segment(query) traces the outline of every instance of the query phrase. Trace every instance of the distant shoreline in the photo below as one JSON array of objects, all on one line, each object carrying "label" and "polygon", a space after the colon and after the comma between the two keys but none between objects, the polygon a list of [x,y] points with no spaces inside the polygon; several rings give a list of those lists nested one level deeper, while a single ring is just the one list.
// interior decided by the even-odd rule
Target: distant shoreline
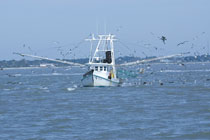
[{"label": "distant shoreline", "polygon": [[[52,66],[56,68],[57,67],[66,67],[70,66],[73,67],[71,65],[54,62],[47,60],[29,60],[23,59],[21,60],[7,60],[9,61],[4,60],[0,61],[0,70],[5,69],[26,69],[41,68],[45,68],[41,66],[44,65],[47,67],[47,68]],[[170,64],[189,63],[187,64],[193,63],[197,63],[195,64],[202,63],[210,63],[210,55],[201,55],[197,56],[193,56],[177,57],[160,60],[157,60],[153,62],[143,63],[146,64],[155,64],[159,63],[164,64]],[[155,57],[156,56],[143,58],[131,56],[123,56],[125,57],[120,57],[116,59],[116,63],[119,64],[125,63],[128,62],[133,62],[139,60],[154,58],[157,58]],[[88,63],[89,58],[81,58],[83,59],[78,59],[72,60],[64,59],[64,61],[79,63],[83,64]]]}]

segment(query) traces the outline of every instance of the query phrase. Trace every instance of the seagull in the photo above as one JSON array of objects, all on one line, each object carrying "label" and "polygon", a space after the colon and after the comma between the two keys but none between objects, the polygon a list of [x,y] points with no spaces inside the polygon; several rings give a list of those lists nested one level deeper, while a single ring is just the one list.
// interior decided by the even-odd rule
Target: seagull
[{"label": "seagull", "polygon": [[159,39],[162,40],[165,45],[165,41],[168,39],[164,36],[163,36]]},{"label": "seagull", "polygon": [[149,33],[154,36],[154,33],[152,32]]},{"label": "seagull", "polygon": [[194,47],[194,44],[192,42],[191,49],[195,48]]},{"label": "seagull", "polygon": [[177,65],[184,66],[186,65],[184,63],[180,63]]},{"label": "seagull", "polygon": [[31,53],[36,55],[36,53],[32,50],[30,46],[27,46],[27,47],[30,52]]},{"label": "seagull", "polygon": [[190,41],[184,41],[179,43],[178,42],[177,46],[183,45],[184,44]]},{"label": "seagull", "polygon": [[7,74],[5,74],[9,77],[15,77],[15,75]]},{"label": "seagull", "polygon": [[119,32],[123,27],[122,26],[118,26],[116,30],[116,32]]},{"label": "seagull", "polygon": [[148,44],[144,44],[144,46],[151,46],[151,44],[149,42]]},{"label": "seagull", "polygon": [[156,47],[152,47],[156,50],[159,48]]},{"label": "seagull", "polygon": [[60,44],[60,43],[61,42],[57,41],[52,42],[57,45]]},{"label": "seagull", "polygon": [[146,58],[148,56],[143,52],[141,53],[145,55]]}]

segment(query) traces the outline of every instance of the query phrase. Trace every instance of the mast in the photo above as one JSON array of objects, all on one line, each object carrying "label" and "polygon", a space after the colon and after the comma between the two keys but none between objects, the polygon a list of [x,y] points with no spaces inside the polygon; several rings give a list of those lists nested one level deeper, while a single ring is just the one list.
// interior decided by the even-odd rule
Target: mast
[{"label": "mast", "polygon": [[[115,35],[107,34],[109,35],[98,35],[98,38],[95,38],[93,34],[91,39],[86,39],[86,41],[90,41],[91,45],[90,55],[89,62],[90,65],[95,64],[101,64],[109,66],[111,66],[114,76],[115,79],[116,77],[116,73],[115,60],[114,47]],[[98,41],[97,45],[96,46],[95,51],[92,55],[92,51],[93,47],[92,41]],[[111,60],[107,60],[107,54],[110,59]]]},{"label": "mast", "polygon": [[[89,61],[90,63],[94,61],[92,60],[98,56],[96,55],[101,55],[98,53],[102,52],[111,51],[112,53],[112,57],[113,55],[114,57],[114,50],[113,41],[117,40],[115,38],[114,40],[114,35],[108,34],[110,35],[98,35],[98,38],[95,38],[93,34],[91,39],[86,39],[86,41],[90,41],[91,45],[90,52],[90,56]],[[98,41],[94,54],[92,54],[93,44],[92,45],[93,41]],[[113,59],[115,58],[113,57],[112,58],[113,61],[111,62],[116,61]],[[115,62],[114,63],[115,65]]]},{"label": "mast", "polygon": [[115,60],[114,47],[114,42],[113,44],[114,36],[115,35],[109,35],[110,39],[110,43],[112,55],[112,64],[114,76],[115,79],[116,77],[116,73]]}]

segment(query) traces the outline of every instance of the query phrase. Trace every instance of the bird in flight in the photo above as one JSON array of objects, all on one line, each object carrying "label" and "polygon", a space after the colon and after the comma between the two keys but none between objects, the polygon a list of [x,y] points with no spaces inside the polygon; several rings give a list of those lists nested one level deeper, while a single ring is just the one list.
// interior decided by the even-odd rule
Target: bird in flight
[{"label": "bird in flight", "polygon": [[165,36],[163,36],[159,39],[162,40],[164,44],[165,44],[165,43],[167,39]]},{"label": "bird in flight", "polygon": [[190,41],[184,41],[179,43],[178,42],[177,46],[183,45],[184,44]]}]

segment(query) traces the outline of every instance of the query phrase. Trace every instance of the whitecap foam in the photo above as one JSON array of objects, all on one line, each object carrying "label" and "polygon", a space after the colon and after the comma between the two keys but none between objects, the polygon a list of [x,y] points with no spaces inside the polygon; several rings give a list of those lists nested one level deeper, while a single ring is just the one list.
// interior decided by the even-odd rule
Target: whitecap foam
[{"label": "whitecap foam", "polygon": [[39,89],[48,90],[48,87],[42,87]]},{"label": "whitecap foam", "polygon": [[52,73],[52,75],[61,75],[63,74],[57,73]]},{"label": "whitecap foam", "polygon": [[163,70],[159,72],[173,73],[179,73],[192,72],[210,72],[210,69],[205,69],[207,70]]},{"label": "whitecap foam", "polygon": [[2,89],[5,91],[10,91],[12,89]]},{"label": "whitecap foam", "polygon": [[17,76],[22,76],[22,74],[14,74],[14,76],[19,77]]},{"label": "whitecap foam", "polygon": [[71,87],[66,89],[69,91],[73,91],[77,88]]}]

